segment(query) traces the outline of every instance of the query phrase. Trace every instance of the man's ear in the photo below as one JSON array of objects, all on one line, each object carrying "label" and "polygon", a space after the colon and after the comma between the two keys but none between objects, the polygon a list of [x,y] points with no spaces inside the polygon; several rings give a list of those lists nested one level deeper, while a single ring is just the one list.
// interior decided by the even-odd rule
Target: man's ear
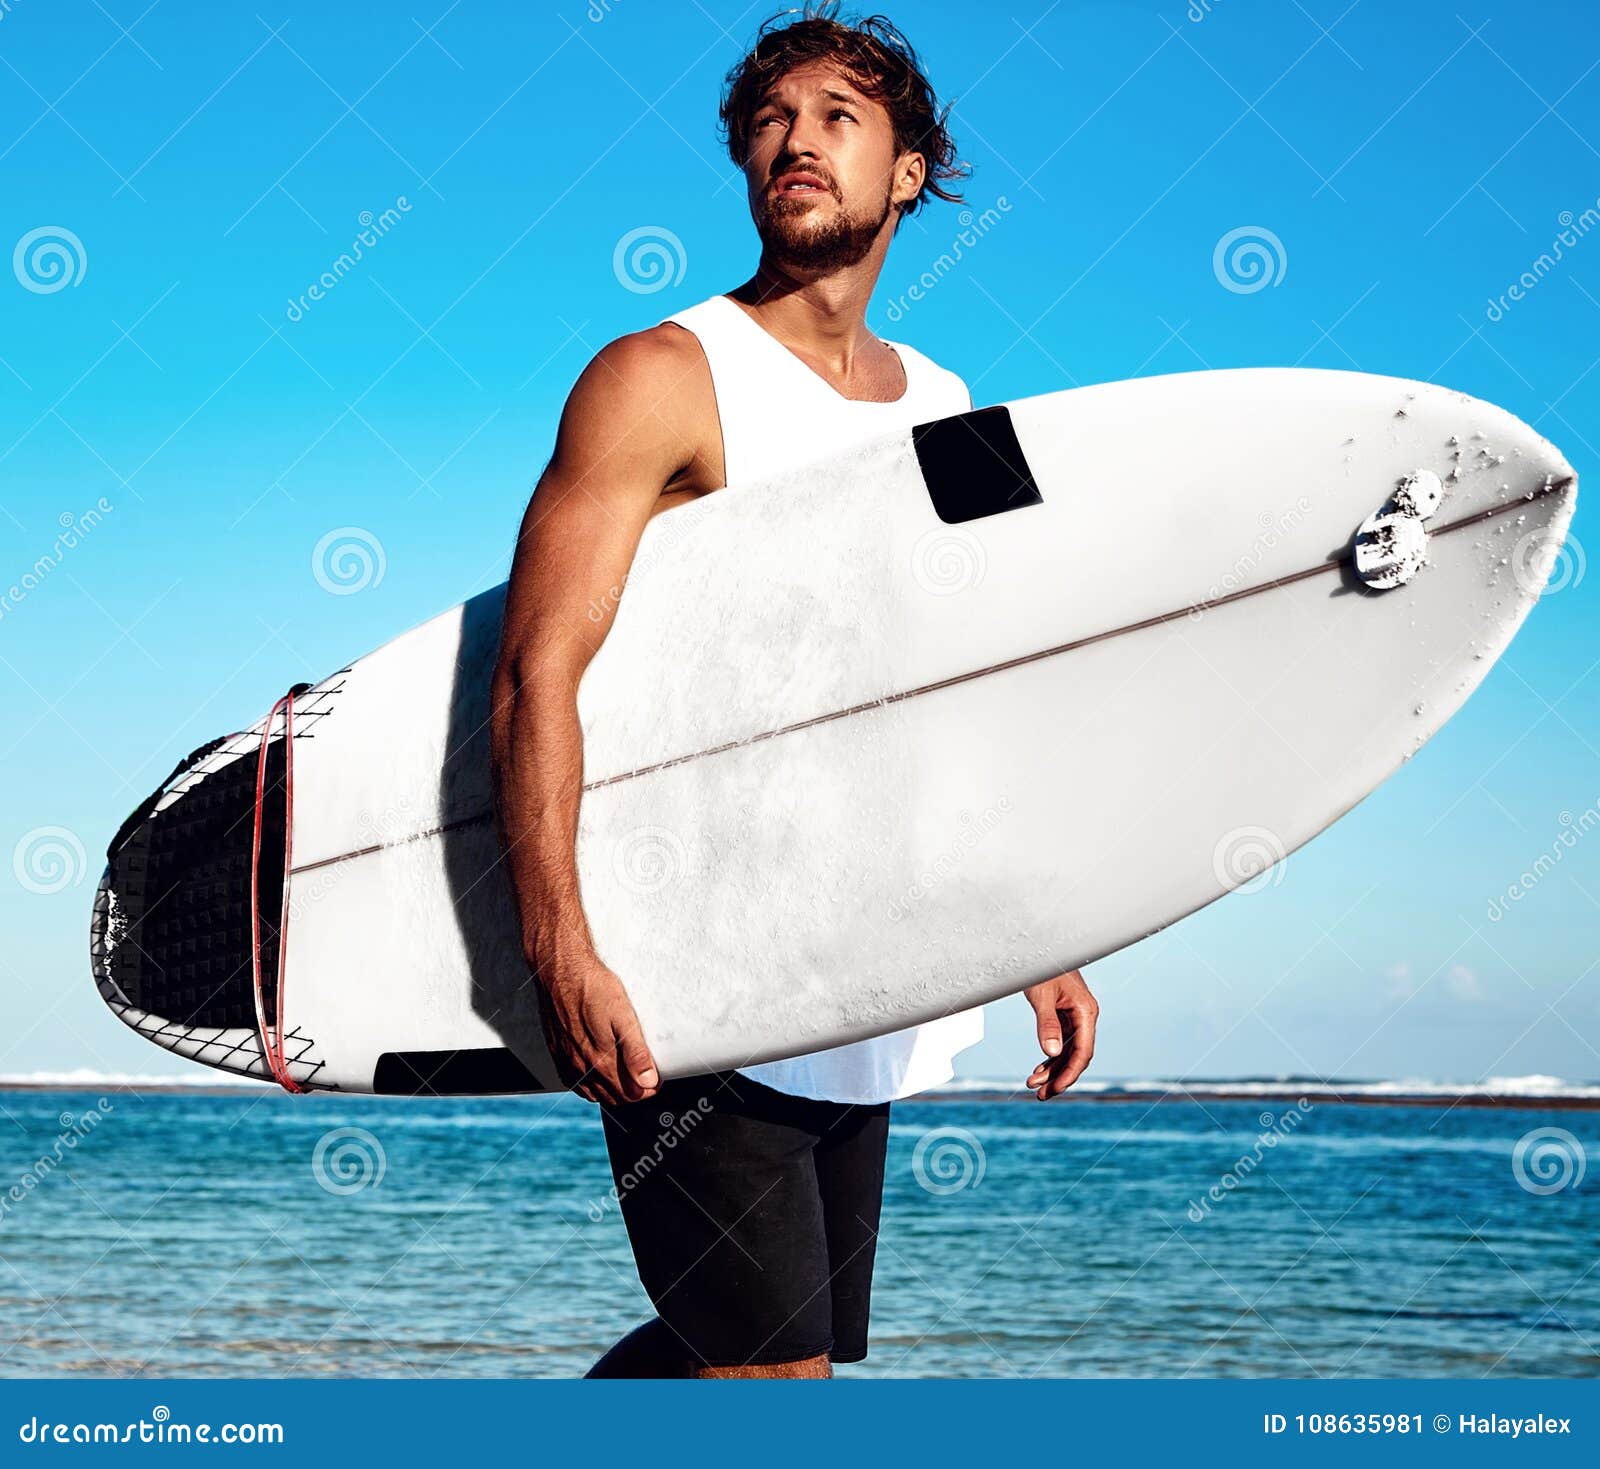
[{"label": "man's ear", "polygon": [[905,206],[915,200],[923,187],[927,171],[926,158],[919,152],[908,152],[900,156],[896,161],[894,176],[895,182],[891,190],[892,201],[899,207],[901,220],[905,217]]}]

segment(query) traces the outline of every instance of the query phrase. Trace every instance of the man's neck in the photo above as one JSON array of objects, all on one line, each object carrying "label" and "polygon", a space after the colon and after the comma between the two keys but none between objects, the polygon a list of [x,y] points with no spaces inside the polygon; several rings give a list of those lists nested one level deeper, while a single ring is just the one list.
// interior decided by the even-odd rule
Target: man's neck
[{"label": "man's neck", "polygon": [[811,281],[798,280],[763,259],[754,276],[728,295],[751,310],[761,324],[779,340],[801,352],[830,361],[847,361],[855,351],[875,341],[865,324],[865,313],[878,273],[846,270]]}]

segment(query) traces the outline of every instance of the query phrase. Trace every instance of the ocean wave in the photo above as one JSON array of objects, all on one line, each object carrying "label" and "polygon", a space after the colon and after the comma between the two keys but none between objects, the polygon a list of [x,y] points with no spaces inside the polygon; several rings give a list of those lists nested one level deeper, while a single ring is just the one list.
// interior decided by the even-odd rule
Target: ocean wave
[{"label": "ocean wave", "polygon": [[[1537,1073],[1524,1076],[1493,1077],[1471,1082],[1411,1078],[1364,1080],[1283,1075],[1278,1077],[1142,1078],[1084,1080],[1073,1086],[1072,1093],[1108,1096],[1191,1095],[1195,1096],[1276,1097],[1370,1097],[1374,1099],[1427,1096],[1445,1099],[1487,1096],[1536,1100],[1600,1100],[1600,1083],[1569,1081],[1559,1077]],[[958,1078],[923,1095],[936,1096],[1019,1094],[1026,1090],[1017,1080],[985,1078]]]},{"label": "ocean wave", "polygon": [[[1578,1082],[1547,1074],[1537,1073],[1520,1076],[1494,1076],[1474,1082],[1420,1078],[1374,1079],[1316,1078],[1291,1074],[1276,1076],[1210,1077],[1202,1079],[1150,1077],[1082,1079],[1070,1094],[1109,1097],[1174,1095],[1254,1097],[1369,1097],[1375,1100],[1398,1097],[1527,1099],[1532,1100],[1600,1100],[1600,1082]],[[275,1084],[199,1067],[175,1073],[123,1073],[84,1068],[0,1074],[0,1087],[95,1091],[105,1089],[236,1089],[246,1091],[273,1090]],[[924,1097],[1023,1095],[1027,1091],[1018,1080],[1006,1078],[958,1077],[925,1093]]]},{"label": "ocean wave", "polygon": [[195,1087],[206,1088],[237,1088],[243,1090],[258,1090],[273,1084],[208,1068],[197,1068],[179,1073],[151,1074],[104,1072],[88,1068],[70,1070],[0,1074],[0,1088],[38,1088],[82,1090]]}]

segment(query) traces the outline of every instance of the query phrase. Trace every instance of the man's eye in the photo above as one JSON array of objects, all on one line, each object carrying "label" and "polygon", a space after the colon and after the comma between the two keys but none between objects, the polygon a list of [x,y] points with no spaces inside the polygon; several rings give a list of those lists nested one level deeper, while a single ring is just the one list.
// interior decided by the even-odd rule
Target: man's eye
[{"label": "man's eye", "polygon": [[843,117],[853,121],[856,120],[853,114],[843,109],[835,109],[830,115],[832,117]]}]

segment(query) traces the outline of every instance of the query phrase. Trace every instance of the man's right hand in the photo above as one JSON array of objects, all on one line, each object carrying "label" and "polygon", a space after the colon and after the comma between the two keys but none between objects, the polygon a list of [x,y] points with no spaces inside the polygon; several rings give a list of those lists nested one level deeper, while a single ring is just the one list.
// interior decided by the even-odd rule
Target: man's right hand
[{"label": "man's right hand", "polygon": [[588,1101],[615,1104],[646,1099],[659,1089],[660,1078],[633,1007],[618,976],[592,953],[544,962],[535,969],[541,997],[541,1017],[547,1044],[564,1082]]}]

